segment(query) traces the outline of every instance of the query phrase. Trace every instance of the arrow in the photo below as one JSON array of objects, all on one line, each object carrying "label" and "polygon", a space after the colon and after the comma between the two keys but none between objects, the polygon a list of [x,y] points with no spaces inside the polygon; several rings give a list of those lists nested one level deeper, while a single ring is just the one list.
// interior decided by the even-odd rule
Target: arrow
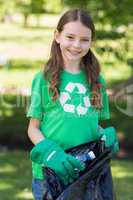
[{"label": "arrow", "polygon": [[75,87],[75,84],[71,82],[69,82],[65,88],[65,90],[69,91],[71,93]]},{"label": "arrow", "polygon": [[78,89],[79,92],[77,93],[81,94],[85,94],[86,90],[86,89],[83,85],[79,83],[75,83],[75,85]]},{"label": "arrow", "polygon": [[86,108],[80,105],[78,105],[76,109],[78,114],[79,115],[83,115],[87,113],[88,108]]},{"label": "arrow", "polygon": [[65,104],[63,107],[65,112],[69,112],[74,113],[75,109],[75,106],[72,104]]},{"label": "arrow", "polygon": [[90,100],[88,96],[85,96],[83,99],[85,107],[87,107],[87,108],[91,106]]},{"label": "arrow", "polygon": [[61,92],[59,100],[62,106],[66,103],[68,99],[72,99],[71,98],[69,94],[65,92]]}]

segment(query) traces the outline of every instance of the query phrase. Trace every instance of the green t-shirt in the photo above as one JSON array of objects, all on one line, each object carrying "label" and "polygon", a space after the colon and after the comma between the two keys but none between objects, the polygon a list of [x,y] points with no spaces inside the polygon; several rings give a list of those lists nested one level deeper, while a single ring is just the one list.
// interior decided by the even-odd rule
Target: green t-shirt
[{"label": "green t-shirt", "polygon": [[[45,137],[55,141],[57,143],[65,150],[74,146],[97,139],[99,136],[97,131],[98,127],[98,121],[101,119],[110,119],[108,97],[106,91],[106,85],[104,80],[101,74],[99,77],[100,83],[105,87],[101,88],[102,100],[102,108],[99,113],[93,106],[92,108],[90,100],[91,94],[90,86],[87,82],[85,73],[81,70],[79,73],[73,74],[65,70],[60,74],[59,98],[54,102],[52,100],[48,90],[49,86],[49,82],[44,79],[42,72],[37,73],[34,78],[32,83],[31,100],[31,104],[28,111],[27,116],[33,118],[39,119],[41,123],[40,124],[40,129],[44,136]],[[32,163],[33,175],[35,177],[41,179],[43,178],[41,166],[35,163]]]}]

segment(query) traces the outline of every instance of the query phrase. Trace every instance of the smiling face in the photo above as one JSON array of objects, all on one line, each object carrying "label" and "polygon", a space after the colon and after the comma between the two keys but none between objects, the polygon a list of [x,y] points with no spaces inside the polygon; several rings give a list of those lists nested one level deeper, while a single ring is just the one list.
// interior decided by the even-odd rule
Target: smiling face
[{"label": "smiling face", "polygon": [[63,58],[65,64],[78,65],[79,65],[82,58],[82,57],[86,55],[91,45],[91,34],[92,34],[90,29],[82,24],[80,21],[73,21],[75,22],[70,22],[64,25],[63,30],[60,32],[56,31],[55,34],[55,39],[56,41],[60,46],[61,51]]}]

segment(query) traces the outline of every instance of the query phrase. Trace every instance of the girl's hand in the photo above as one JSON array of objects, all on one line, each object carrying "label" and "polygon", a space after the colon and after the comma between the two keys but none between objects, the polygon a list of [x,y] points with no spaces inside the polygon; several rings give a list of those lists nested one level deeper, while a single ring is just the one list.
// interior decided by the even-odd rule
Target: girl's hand
[{"label": "girl's hand", "polygon": [[66,185],[74,181],[74,179],[78,178],[78,172],[84,170],[85,166],[83,163],[74,157],[64,152],[64,150],[53,141],[48,139],[45,139],[42,141],[33,148],[30,155],[32,161],[42,165],[43,166],[48,167],[55,171],[55,172],[59,177],[62,182]]}]

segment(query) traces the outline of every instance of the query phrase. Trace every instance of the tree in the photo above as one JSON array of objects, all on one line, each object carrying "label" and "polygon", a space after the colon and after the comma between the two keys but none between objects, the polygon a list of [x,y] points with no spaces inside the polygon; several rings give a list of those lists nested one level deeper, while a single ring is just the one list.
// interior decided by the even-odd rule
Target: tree
[{"label": "tree", "polygon": [[24,18],[24,24],[25,28],[28,24],[27,25],[28,21],[28,18],[31,12],[31,8],[30,3],[31,5],[31,0],[16,0],[16,6],[19,12],[23,14]]},{"label": "tree", "polygon": [[15,0],[9,0],[11,1],[5,0],[0,0],[0,21],[5,22],[7,18],[8,20],[10,18],[11,20],[11,16],[14,12],[15,8]]},{"label": "tree", "polygon": [[71,7],[76,7],[83,8],[87,8],[88,2],[88,0],[83,0],[85,1],[79,0],[70,0],[72,1],[68,0],[62,0],[62,3],[64,3],[64,5],[67,5]]},{"label": "tree", "polygon": [[90,11],[92,16],[95,21],[100,21],[100,23],[110,23],[112,26],[117,27],[117,26],[122,24],[127,25],[132,22],[132,0],[120,0],[122,1],[116,0],[101,0],[103,1],[95,0],[83,0],[85,1],[79,0],[62,0],[63,4],[67,6],[72,7],[84,8],[89,11]]},{"label": "tree", "polygon": [[56,0],[52,1],[48,0],[45,0],[45,8],[46,12],[57,13],[61,12],[63,8],[63,4],[62,0]]},{"label": "tree", "polygon": [[45,0],[36,0],[38,1],[34,0],[31,0],[30,6],[31,8],[31,12],[32,14],[36,14],[38,20],[37,21],[39,27],[40,18],[39,20],[41,14],[45,11],[44,10]]},{"label": "tree", "polygon": [[38,14],[39,14],[43,13],[44,9],[44,6],[45,0],[31,0],[30,4],[31,8],[31,13]]}]

